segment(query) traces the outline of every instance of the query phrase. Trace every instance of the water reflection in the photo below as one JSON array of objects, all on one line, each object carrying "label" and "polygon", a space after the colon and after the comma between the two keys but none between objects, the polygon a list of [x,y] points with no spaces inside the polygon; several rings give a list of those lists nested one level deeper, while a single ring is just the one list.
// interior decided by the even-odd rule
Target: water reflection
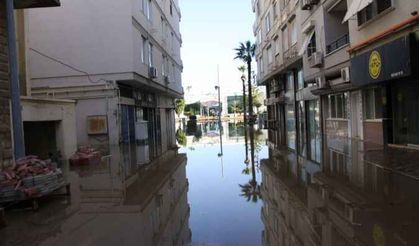
[{"label": "water reflection", "polygon": [[[187,129],[201,129],[203,137],[198,141],[188,141],[188,145],[182,149],[188,156],[188,164],[187,171],[190,183],[189,201],[191,205],[191,213],[190,224],[193,232],[192,245],[260,245],[263,226],[260,217],[260,211],[262,204],[260,190],[260,175],[259,158],[267,158],[266,137],[265,132],[245,128],[243,122],[223,122],[221,128],[218,122],[192,122],[196,127],[189,122],[180,128],[189,135],[189,139],[193,139],[194,132]],[[222,151],[224,155],[217,155]]]},{"label": "water reflection", "polygon": [[126,149],[122,151],[117,145],[109,150],[109,156],[105,157],[102,163],[94,166],[74,167],[64,166],[66,179],[71,183],[71,197],[65,197],[48,198],[40,200],[40,209],[35,213],[31,213],[25,210],[11,210],[5,214],[9,225],[0,231],[0,245],[180,245],[188,245],[191,238],[191,233],[189,225],[189,217],[190,211],[187,194],[189,185],[186,175],[186,156],[174,153],[168,153],[164,159],[138,172],[128,171],[131,162],[126,154]]},{"label": "water reflection", "polygon": [[325,136],[326,144],[322,169],[310,167],[307,163],[299,163],[294,154],[282,149],[270,149],[269,159],[262,160],[262,186],[261,190],[264,201],[262,216],[265,227],[263,235],[263,245],[373,245],[377,246],[394,245],[419,245],[419,226],[417,222],[419,217],[419,179],[415,175],[416,165],[413,160],[417,160],[417,152],[404,150],[386,149],[375,144],[332,136]]}]

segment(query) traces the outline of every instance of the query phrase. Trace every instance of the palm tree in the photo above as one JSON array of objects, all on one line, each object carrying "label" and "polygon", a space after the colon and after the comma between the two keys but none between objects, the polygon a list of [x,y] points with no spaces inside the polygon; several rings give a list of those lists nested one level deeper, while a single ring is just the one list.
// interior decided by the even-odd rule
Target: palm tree
[{"label": "palm tree", "polygon": [[236,53],[236,57],[233,59],[239,59],[246,63],[247,65],[248,76],[247,77],[248,81],[248,85],[249,91],[248,89],[249,106],[248,111],[249,109],[249,118],[253,120],[253,106],[252,89],[251,91],[252,85],[252,62],[253,58],[255,55],[256,45],[254,44],[250,41],[246,41],[245,43],[240,43],[238,48],[235,49]]}]

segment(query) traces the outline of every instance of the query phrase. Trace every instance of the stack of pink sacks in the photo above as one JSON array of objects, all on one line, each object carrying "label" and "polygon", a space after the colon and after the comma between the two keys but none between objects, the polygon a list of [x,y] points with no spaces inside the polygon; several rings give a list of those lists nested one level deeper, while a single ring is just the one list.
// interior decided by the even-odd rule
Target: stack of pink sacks
[{"label": "stack of pink sacks", "polygon": [[95,165],[99,165],[102,157],[99,151],[97,151],[93,148],[85,146],[83,146],[78,148],[77,152],[70,157],[70,164],[73,166],[78,166]]}]

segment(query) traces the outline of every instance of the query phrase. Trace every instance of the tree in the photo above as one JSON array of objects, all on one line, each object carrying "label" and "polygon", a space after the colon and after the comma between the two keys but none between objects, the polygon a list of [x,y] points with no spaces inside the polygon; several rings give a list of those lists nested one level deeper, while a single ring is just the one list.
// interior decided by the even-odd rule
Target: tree
[{"label": "tree", "polygon": [[243,62],[247,64],[247,70],[248,74],[247,78],[248,80],[249,108],[248,107],[249,113],[249,118],[253,120],[253,103],[252,90],[249,88],[252,88],[252,64],[253,58],[255,55],[256,45],[250,41],[246,41],[245,43],[240,43],[238,48],[235,49],[236,53],[236,57],[233,59],[238,59],[243,61]]},{"label": "tree", "polygon": [[180,116],[184,111],[185,107],[186,103],[185,105],[185,100],[183,99],[180,99],[176,100],[175,110],[177,115],[178,115],[179,118]]},{"label": "tree", "polygon": [[264,97],[262,92],[256,87],[252,87],[253,101],[254,105],[257,109],[257,113],[259,113],[259,109],[263,104]]},{"label": "tree", "polygon": [[178,129],[176,133],[176,139],[179,144],[184,147],[188,146],[187,145],[187,137],[185,132],[180,129]]}]

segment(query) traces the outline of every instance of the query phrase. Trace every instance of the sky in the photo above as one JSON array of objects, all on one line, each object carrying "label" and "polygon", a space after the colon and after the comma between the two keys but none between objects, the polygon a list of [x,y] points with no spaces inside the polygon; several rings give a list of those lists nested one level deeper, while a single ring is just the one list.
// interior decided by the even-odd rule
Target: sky
[{"label": "sky", "polygon": [[219,65],[221,90],[223,95],[241,94],[242,83],[240,79],[241,75],[237,68],[244,63],[234,60],[235,54],[234,48],[238,47],[239,43],[248,40],[254,41],[253,31],[254,15],[252,11],[251,0],[180,0],[180,6],[182,14],[181,25],[181,31],[183,42],[181,49],[184,68],[183,75],[183,84],[185,91],[186,98],[190,97],[199,98],[206,94],[215,93],[214,85],[217,85],[217,65]]}]

